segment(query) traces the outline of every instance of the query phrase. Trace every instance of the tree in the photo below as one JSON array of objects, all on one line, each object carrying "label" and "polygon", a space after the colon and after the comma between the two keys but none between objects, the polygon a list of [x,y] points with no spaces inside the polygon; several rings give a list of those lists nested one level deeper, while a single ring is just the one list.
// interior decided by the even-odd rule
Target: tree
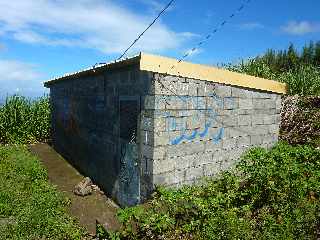
[{"label": "tree", "polygon": [[286,69],[291,69],[295,67],[295,65],[296,67],[299,61],[299,57],[297,52],[292,43],[290,43],[287,54],[287,58],[286,62],[287,66]]},{"label": "tree", "polygon": [[303,48],[301,57],[301,61],[305,64],[312,64],[314,63],[315,51],[314,43],[311,41],[309,44],[309,46],[305,45]]},{"label": "tree", "polygon": [[314,63],[315,65],[320,67],[320,41],[318,41],[315,46],[315,50]]}]

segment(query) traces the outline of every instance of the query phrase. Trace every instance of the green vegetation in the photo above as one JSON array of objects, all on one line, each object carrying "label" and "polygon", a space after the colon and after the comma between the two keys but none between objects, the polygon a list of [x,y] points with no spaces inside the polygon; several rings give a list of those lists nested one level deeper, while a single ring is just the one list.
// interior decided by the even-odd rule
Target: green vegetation
[{"label": "green vegetation", "polygon": [[7,98],[5,104],[2,106],[0,106],[0,144],[22,144],[38,142],[47,140],[50,135],[50,105],[48,97],[43,97],[38,99],[34,101],[29,100],[24,97],[20,96],[12,96]]},{"label": "green vegetation", "polygon": [[320,237],[320,151],[308,146],[291,146],[284,143],[280,143],[270,150],[255,148],[246,153],[234,170],[223,174],[220,178],[212,179],[202,186],[185,187],[179,190],[159,188],[152,201],[143,206],[124,209],[119,211],[119,219],[124,225],[119,232],[109,234],[114,239],[179,239],[228,239],[316,239]]},{"label": "green vegetation", "polygon": [[[282,119],[281,135],[289,144],[312,144],[293,146],[283,142],[269,150],[254,148],[247,152],[233,170],[223,173],[218,177],[209,179],[201,186],[186,186],[177,190],[160,188],[153,194],[153,199],[144,205],[119,210],[118,217],[123,227],[117,232],[104,233],[100,227],[98,236],[108,235],[111,239],[260,239],[320,239],[320,152],[316,147],[320,145],[319,98],[300,98],[298,106],[289,103]],[[50,106],[48,96],[32,101],[20,96],[8,97],[5,104],[0,107],[0,239],[82,239],[86,233],[66,214],[67,200],[48,183],[46,171],[42,168],[38,160],[34,157],[22,146],[1,146],[1,144],[25,144],[49,140],[50,136]],[[320,94],[320,43],[306,45],[300,53],[291,44],[286,51],[268,50],[266,54],[234,65],[227,65],[228,69],[239,72],[288,83],[290,96],[296,94],[304,96]]]},{"label": "green vegetation", "polygon": [[48,184],[46,171],[41,166],[38,160],[28,152],[27,148],[20,146],[0,146],[0,239],[82,239],[84,233],[67,214],[65,208],[68,202],[54,187]]},{"label": "green vegetation", "polygon": [[313,95],[320,95],[320,41],[315,44],[311,42],[310,44],[305,46],[301,52],[297,51],[292,44],[289,46],[288,50],[280,51],[268,50],[264,55],[253,58],[234,65],[230,64],[225,66],[230,70],[265,78],[280,81],[288,84],[288,94],[293,95],[297,94],[302,96]]}]

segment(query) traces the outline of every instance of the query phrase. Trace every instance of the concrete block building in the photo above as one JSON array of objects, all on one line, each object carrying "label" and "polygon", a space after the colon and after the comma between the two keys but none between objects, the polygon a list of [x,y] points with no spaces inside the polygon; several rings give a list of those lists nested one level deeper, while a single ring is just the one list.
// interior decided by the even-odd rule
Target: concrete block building
[{"label": "concrete block building", "polygon": [[182,62],[169,58],[141,53],[137,56],[116,62],[105,64],[50,80],[44,83],[49,88],[52,107],[52,134],[54,148],[82,172],[89,177],[122,206],[134,205],[144,201],[149,197],[156,185],[175,187],[196,183],[205,176],[213,176],[233,166],[244,151],[253,146],[271,147],[277,141],[280,121],[281,95],[286,94],[286,85],[275,81],[250,76],[208,66]]}]

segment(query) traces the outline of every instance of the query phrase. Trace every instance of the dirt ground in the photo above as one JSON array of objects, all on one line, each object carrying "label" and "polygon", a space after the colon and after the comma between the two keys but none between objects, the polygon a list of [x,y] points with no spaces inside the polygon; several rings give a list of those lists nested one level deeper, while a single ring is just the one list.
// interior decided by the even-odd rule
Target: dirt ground
[{"label": "dirt ground", "polygon": [[96,220],[110,230],[115,230],[119,228],[119,224],[116,219],[117,205],[114,203],[103,194],[94,191],[91,195],[84,197],[76,196],[73,192],[74,186],[78,184],[84,177],[71,165],[56,152],[55,152],[53,148],[47,144],[36,144],[31,146],[30,145],[30,150],[39,158],[48,172],[49,181],[56,186],[59,191],[65,194],[71,201],[69,209],[68,208],[70,215],[77,219],[81,226],[85,227],[90,233],[95,234],[96,228]]}]

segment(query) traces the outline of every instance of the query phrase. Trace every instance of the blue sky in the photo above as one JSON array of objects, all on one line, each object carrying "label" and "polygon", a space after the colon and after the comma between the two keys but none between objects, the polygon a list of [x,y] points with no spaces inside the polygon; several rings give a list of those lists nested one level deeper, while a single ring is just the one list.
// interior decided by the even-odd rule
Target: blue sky
[{"label": "blue sky", "polygon": [[[36,0],[22,0],[16,1],[0,0],[0,98],[8,94],[20,93],[29,96],[38,96],[43,94],[45,90],[42,86],[42,81],[90,66],[98,62],[104,62],[114,60],[148,24],[169,0]],[[286,48],[291,41],[299,48],[311,40],[315,41],[320,40],[320,1],[316,0],[268,0],[252,0],[252,2],[221,29],[205,44],[186,60],[206,64],[215,64],[233,62],[263,53],[267,48],[280,49]],[[197,0],[176,0],[174,4],[164,16],[147,33],[131,52],[129,56],[142,51],[173,57],[179,57],[192,48],[220,23],[238,8],[245,1],[235,0]]]}]

